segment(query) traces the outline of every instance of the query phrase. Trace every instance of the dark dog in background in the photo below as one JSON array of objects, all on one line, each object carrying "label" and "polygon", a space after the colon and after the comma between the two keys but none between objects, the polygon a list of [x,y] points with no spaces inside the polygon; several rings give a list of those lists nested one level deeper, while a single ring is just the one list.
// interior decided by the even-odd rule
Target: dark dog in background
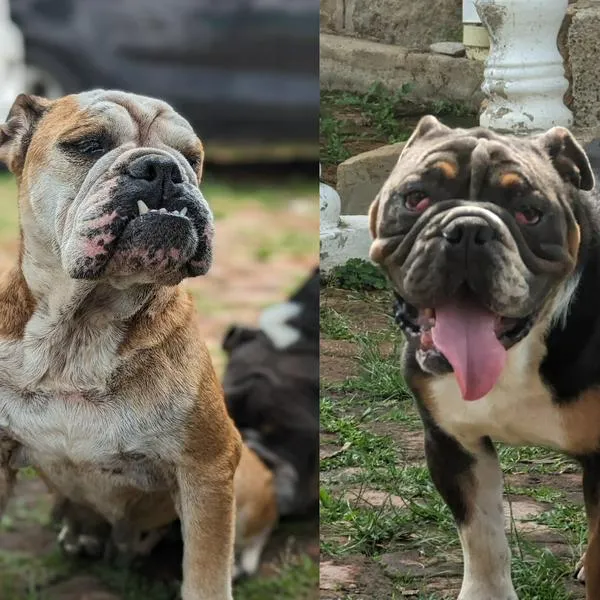
[{"label": "dark dog in background", "polygon": [[319,272],[316,268],[299,290],[286,301],[266,309],[261,316],[258,329],[232,325],[224,338],[223,347],[229,358],[223,382],[228,410],[245,441],[273,471],[279,512],[282,516],[304,514],[316,505],[318,497],[318,454],[319,432],[318,403],[319,380]]}]

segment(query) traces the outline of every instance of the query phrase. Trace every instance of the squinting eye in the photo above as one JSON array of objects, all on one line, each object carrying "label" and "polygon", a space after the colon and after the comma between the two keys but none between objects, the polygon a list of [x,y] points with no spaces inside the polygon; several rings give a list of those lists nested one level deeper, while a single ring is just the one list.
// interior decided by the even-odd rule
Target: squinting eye
[{"label": "squinting eye", "polygon": [[541,211],[535,208],[531,207],[527,207],[515,213],[515,219],[519,225],[534,225],[538,223],[541,219],[543,215]]},{"label": "squinting eye", "polygon": [[197,156],[193,156],[187,155],[185,157],[188,162],[194,171],[198,171],[197,170],[200,164],[201,159]]},{"label": "squinting eye", "polygon": [[404,204],[407,209],[414,212],[422,212],[427,209],[430,205],[431,201],[429,197],[425,192],[421,191],[414,191],[408,193],[404,195]]},{"label": "squinting eye", "polygon": [[92,138],[87,138],[82,140],[71,142],[67,142],[63,143],[63,148],[69,152],[88,157],[97,158],[107,152],[107,145],[104,140]]}]

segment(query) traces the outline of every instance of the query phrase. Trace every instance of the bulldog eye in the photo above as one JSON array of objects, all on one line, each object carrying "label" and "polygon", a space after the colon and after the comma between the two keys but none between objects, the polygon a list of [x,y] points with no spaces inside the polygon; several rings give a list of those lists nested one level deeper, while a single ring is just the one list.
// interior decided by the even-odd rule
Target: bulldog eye
[{"label": "bulldog eye", "polygon": [[531,207],[527,207],[515,213],[515,219],[519,225],[534,225],[538,223],[541,219],[543,215],[541,211],[535,208]]},{"label": "bulldog eye", "polygon": [[68,152],[93,158],[97,158],[106,153],[107,149],[106,141],[102,139],[92,138],[85,138],[85,139],[74,141],[63,142],[62,146]]},{"label": "bulldog eye", "polygon": [[425,192],[417,190],[404,194],[404,204],[407,209],[413,212],[423,212],[427,208],[428,208],[431,202],[430,198]]},{"label": "bulldog eye", "polygon": [[197,171],[201,161],[201,157],[194,155],[184,155],[184,157],[188,162],[194,171]]}]

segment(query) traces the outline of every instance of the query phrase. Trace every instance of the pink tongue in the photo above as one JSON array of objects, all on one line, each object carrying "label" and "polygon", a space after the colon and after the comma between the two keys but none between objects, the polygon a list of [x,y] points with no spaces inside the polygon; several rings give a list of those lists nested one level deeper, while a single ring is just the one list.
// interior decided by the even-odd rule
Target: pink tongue
[{"label": "pink tongue", "polygon": [[446,358],[452,366],[463,396],[463,400],[478,400],[493,388],[503,369],[506,358],[506,351],[495,335],[495,318],[494,314],[478,306],[462,304],[458,304],[435,309],[435,325],[432,330],[432,335],[435,346]]}]

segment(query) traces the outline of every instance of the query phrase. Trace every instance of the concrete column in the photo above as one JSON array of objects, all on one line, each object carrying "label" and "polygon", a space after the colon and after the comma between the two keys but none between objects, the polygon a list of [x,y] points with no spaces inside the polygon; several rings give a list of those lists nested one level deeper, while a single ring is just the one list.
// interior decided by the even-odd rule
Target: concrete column
[{"label": "concrete column", "polygon": [[563,98],[568,86],[564,73],[562,58],[557,48],[557,36],[567,9],[568,0],[475,0],[475,7],[490,36],[491,44],[490,54],[486,61],[482,90],[489,100],[480,116],[480,125],[499,131],[524,134],[532,131],[545,130],[556,125],[570,127],[573,123],[573,114],[564,106]]},{"label": "concrete column", "polygon": [[[343,265],[351,258],[358,258],[369,261],[369,252],[371,241],[368,225],[368,217],[364,215],[341,216],[341,202],[338,192],[327,184],[320,182],[320,268],[324,274],[334,267]],[[319,180],[321,175],[321,168],[319,164]]]},{"label": "concrete column", "polygon": [[479,16],[475,7],[475,0],[462,0],[463,43],[466,49],[466,54],[468,58],[482,61],[487,58],[489,51],[489,38],[488,33]]}]

